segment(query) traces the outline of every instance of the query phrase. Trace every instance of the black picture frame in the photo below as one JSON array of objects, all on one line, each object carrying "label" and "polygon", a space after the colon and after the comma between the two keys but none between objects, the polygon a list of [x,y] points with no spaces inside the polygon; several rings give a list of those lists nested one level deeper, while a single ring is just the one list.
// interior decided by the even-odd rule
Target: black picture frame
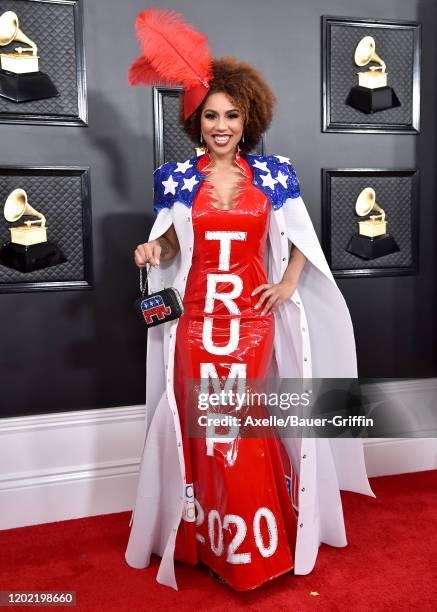
[{"label": "black picture frame", "polygon": [[[93,260],[90,167],[62,166],[16,166],[0,165],[0,183],[7,178],[13,188],[19,187],[26,188],[26,178],[31,183],[35,181],[35,177],[42,182],[47,178],[52,181],[51,194],[55,192],[57,209],[56,224],[63,224],[62,211],[71,220],[73,216],[77,225],[80,221],[80,228],[75,227],[75,233],[80,235],[81,242],[73,244],[70,248],[64,235],[63,248],[66,255],[73,254],[66,260],[74,263],[75,268],[81,272],[69,277],[69,270],[62,271],[63,280],[49,280],[43,276],[49,274],[44,270],[55,270],[55,275],[60,273],[60,268],[66,265],[62,263],[51,268],[24,273],[12,271],[14,278],[13,282],[7,278],[10,269],[0,263],[0,293],[14,293],[34,291],[85,290],[93,290]],[[65,179],[72,188],[74,196],[68,200],[70,191],[52,182],[57,179]],[[51,222],[48,221],[49,239],[59,242],[56,238],[56,230],[53,226],[53,213]],[[7,224],[2,214],[1,224]],[[39,280],[32,280],[31,276],[37,276]],[[18,279],[23,273],[23,280]],[[38,211],[45,213],[44,209]],[[66,198],[63,202],[62,197]]]},{"label": "black picture frame", "polygon": [[[322,168],[322,247],[334,277],[341,278],[361,278],[370,277],[416,275],[419,270],[419,169],[344,168]],[[409,265],[396,265],[396,255],[374,260],[373,268],[371,263],[360,263],[360,259],[348,254],[341,258],[353,262],[348,265],[339,265],[333,255],[333,251],[339,248],[345,250],[346,245],[344,240],[339,244],[338,232],[334,232],[332,228],[332,190],[333,180],[337,177],[348,179],[366,179],[357,182],[364,184],[359,187],[352,186],[351,180],[350,199],[352,209],[355,201],[352,196],[358,196],[358,189],[375,179],[381,184],[386,179],[407,179],[410,185],[410,198],[407,197],[410,210],[408,218],[406,231],[403,232],[403,241],[407,244]],[[341,208],[336,210],[337,215],[345,214],[345,207],[341,204]],[[392,263],[384,265],[380,263],[388,258],[392,258]],[[389,228],[393,228],[393,214],[389,219]],[[348,223],[348,236],[350,223]],[[351,214],[351,208],[347,213]],[[351,227],[351,235],[354,229]],[[342,192],[346,192],[343,187]]]},{"label": "black picture frame", "polygon": [[[415,134],[420,133],[420,102],[421,24],[417,22],[402,20],[369,19],[323,15],[322,22],[322,132],[380,133]],[[403,44],[399,45],[400,52],[405,53],[405,64],[411,72],[404,87],[410,92],[407,96],[408,109],[408,120],[394,117],[399,109],[391,109],[370,115],[361,112],[351,108],[346,111],[348,118],[344,117],[340,120],[340,115],[345,115],[347,93],[339,77],[334,77],[331,68],[331,59],[333,52],[332,32],[334,27],[355,28],[370,30],[379,30],[383,34],[389,31],[395,36],[398,31],[403,37],[411,33],[412,42],[411,56]],[[335,88],[336,96],[331,94]],[[352,57],[350,65],[354,65]]]},{"label": "black picture frame", "polygon": [[[168,161],[187,158],[191,157],[195,152],[195,146],[184,132],[179,122],[178,113],[179,104],[178,99],[183,87],[176,87],[154,86],[153,91],[154,129],[154,154],[155,168]],[[265,135],[263,135],[256,149],[255,154],[264,155],[265,147]]]},{"label": "black picture frame", "polygon": [[[0,98],[0,123],[87,127],[88,123],[88,113],[83,24],[83,7],[82,0],[8,0],[0,9],[1,14],[7,10],[14,10],[18,6],[22,4],[29,16],[38,23],[38,13],[40,6],[53,12],[52,20],[57,11],[62,11],[62,28],[68,29],[71,48],[65,49],[63,54],[58,53],[56,57],[57,70],[55,75],[51,74],[60,95],[56,98],[21,103],[17,103]],[[26,29],[25,33],[31,38],[32,31],[20,22],[20,28]],[[63,42],[60,38],[56,43],[60,50],[63,46]],[[53,61],[50,55],[45,57],[45,61]]]}]

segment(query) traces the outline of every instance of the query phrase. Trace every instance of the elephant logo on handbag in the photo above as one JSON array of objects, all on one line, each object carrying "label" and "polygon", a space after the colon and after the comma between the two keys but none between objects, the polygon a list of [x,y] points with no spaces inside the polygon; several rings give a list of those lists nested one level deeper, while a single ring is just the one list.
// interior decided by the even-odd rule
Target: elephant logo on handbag
[{"label": "elephant logo on handbag", "polygon": [[161,296],[157,295],[146,298],[141,302],[141,309],[145,320],[148,325],[153,324],[153,316],[156,316],[160,320],[165,319],[166,316],[170,315],[172,311],[170,306],[166,306]]}]

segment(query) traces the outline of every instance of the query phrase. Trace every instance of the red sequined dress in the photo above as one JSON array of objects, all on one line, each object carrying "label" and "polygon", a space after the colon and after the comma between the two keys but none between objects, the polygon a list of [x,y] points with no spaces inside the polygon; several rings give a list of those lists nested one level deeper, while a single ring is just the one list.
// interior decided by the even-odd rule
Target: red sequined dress
[{"label": "red sequined dress", "polygon": [[[244,157],[237,153],[236,161],[242,173],[239,193],[234,208],[222,210],[214,204],[205,178],[193,201],[192,217],[194,236],[194,250],[184,298],[184,312],[177,326],[174,387],[182,430],[186,473],[185,509],[176,538],[175,559],[193,564],[202,561],[236,590],[249,590],[292,569],[296,534],[296,518],[285,476],[291,477],[291,467],[279,437],[245,437],[239,434],[239,428],[230,430],[227,441],[189,435],[190,423],[201,414],[197,405],[190,401],[187,381],[218,377],[222,389],[227,377],[244,376],[248,379],[266,379],[272,357],[275,326],[273,313],[262,314],[254,308],[261,295],[250,296],[256,286],[268,282],[264,266],[264,253],[268,231],[270,201],[252,182],[252,170]],[[197,160],[198,169],[206,174],[212,159],[207,152]]]}]

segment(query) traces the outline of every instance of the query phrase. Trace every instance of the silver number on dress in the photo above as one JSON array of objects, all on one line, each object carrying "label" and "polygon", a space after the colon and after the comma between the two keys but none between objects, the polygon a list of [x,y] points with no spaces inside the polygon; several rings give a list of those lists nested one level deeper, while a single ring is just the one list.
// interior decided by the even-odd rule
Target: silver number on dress
[{"label": "silver number on dress", "polygon": [[235,553],[236,549],[242,544],[247,532],[247,527],[245,521],[241,516],[233,514],[228,514],[224,516],[223,525],[223,529],[228,529],[231,522],[237,526],[237,531],[228,546],[227,556],[226,561],[231,564],[246,564],[251,563],[251,552],[243,553]]},{"label": "silver number on dress", "polygon": [[[278,544],[278,532],[275,517],[272,511],[266,507],[259,507],[255,514],[253,521],[253,528],[256,545],[261,555],[266,558],[272,556],[276,551]],[[268,546],[265,546],[261,533],[260,525],[261,517],[266,520],[269,537],[269,542]]]},{"label": "silver number on dress", "polygon": [[[203,509],[202,507],[196,498],[195,497],[194,504],[195,502],[196,513],[196,517],[195,522],[196,528],[203,524],[205,518],[205,514]],[[197,532],[196,533],[196,538],[201,544],[205,543],[205,539],[203,535]]]},{"label": "silver number on dress", "polygon": [[[223,535],[222,524],[220,516],[217,510],[211,510],[208,514],[208,531],[211,549],[213,553],[217,556],[221,556],[223,553]],[[215,544],[215,525],[217,522],[217,544]]]}]

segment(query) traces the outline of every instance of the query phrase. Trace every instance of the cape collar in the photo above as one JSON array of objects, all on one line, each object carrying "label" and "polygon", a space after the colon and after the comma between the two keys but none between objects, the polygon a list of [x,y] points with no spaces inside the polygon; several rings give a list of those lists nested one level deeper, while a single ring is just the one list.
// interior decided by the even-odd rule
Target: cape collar
[{"label": "cape collar", "polygon": [[[211,159],[209,152],[205,152],[201,157],[194,156],[182,162],[167,162],[154,171],[154,210],[157,214],[162,208],[171,208],[175,202],[180,202],[191,209],[196,194],[206,176],[202,170],[207,166]],[[299,184],[295,171],[289,159],[278,155],[266,156],[246,154],[236,151],[236,162],[245,172],[249,168],[252,172],[251,181],[258,188],[267,196],[275,210],[281,207],[288,198],[298,198],[301,194]]]}]

